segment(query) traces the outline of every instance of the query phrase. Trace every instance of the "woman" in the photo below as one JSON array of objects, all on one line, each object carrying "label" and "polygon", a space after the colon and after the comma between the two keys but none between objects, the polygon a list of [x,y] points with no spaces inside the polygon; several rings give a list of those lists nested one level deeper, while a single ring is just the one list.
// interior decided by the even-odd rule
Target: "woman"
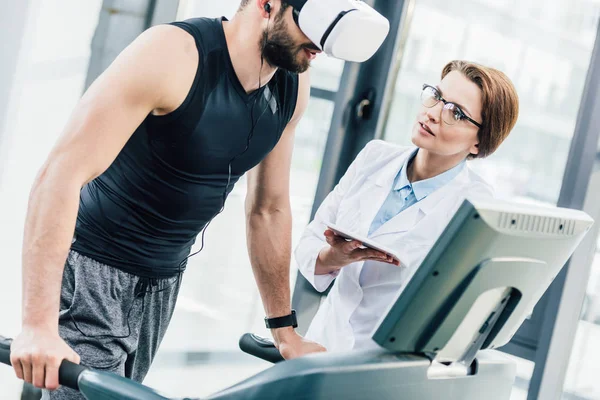
[{"label": "woman", "polygon": [[[494,152],[514,127],[518,116],[518,96],[510,80],[501,71],[464,61],[452,61],[445,66],[438,86],[423,85],[421,97],[422,104],[412,131],[412,142],[417,147],[402,147],[377,140],[370,142],[359,154],[335,188],[324,201],[304,233],[295,252],[300,271],[317,290],[323,292],[337,276],[331,291],[314,318],[306,336],[323,345],[330,351],[377,348],[370,337],[380,318],[419,266],[464,198],[478,196],[492,196],[492,188],[466,165],[466,160],[486,157]],[[375,250],[362,248],[358,241],[347,242],[327,228],[327,223],[333,223],[361,235],[366,235],[384,246],[395,250],[400,256],[399,262]]]}]

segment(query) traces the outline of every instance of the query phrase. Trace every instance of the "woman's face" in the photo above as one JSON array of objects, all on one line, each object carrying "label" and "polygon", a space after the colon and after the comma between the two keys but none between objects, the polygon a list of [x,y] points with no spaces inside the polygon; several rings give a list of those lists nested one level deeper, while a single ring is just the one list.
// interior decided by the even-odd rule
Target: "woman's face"
[{"label": "woman's face", "polygon": [[[434,106],[428,107],[422,105],[415,122],[412,133],[412,142],[418,147],[436,155],[445,156],[461,156],[465,158],[470,154],[478,154],[478,127],[466,119],[455,120],[448,117],[455,115],[453,110],[447,109],[444,113],[444,118],[442,118],[442,111],[444,107],[444,101],[439,101]],[[451,71],[444,78],[437,87],[440,96],[448,102],[452,102],[459,106],[464,114],[480,124],[482,124],[481,112],[482,108],[482,93],[480,88],[461,73],[456,71]],[[452,124],[447,123],[448,119]]]}]

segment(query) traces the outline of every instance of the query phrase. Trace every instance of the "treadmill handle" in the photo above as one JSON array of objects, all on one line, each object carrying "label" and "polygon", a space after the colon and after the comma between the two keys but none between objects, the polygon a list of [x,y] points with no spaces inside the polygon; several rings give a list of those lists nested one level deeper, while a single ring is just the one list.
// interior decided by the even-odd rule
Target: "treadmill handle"
[{"label": "treadmill handle", "polygon": [[[67,360],[63,360],[59,369],[59,384],[75,390],[79,390],[78,381],[80,374],[88,369],[81,365],[73,363]],[[0,336],[0,363],[11,365],[10,360],[10,347],[13,339],[8,339]]]},{"label": "treadmill handle", "polygon": [[270,362],[275,363],[280,362],[284,360],[279,351],[271,340],[251,333],[246,333],[239,339],[239,346],[241,350],[249,354]]}]

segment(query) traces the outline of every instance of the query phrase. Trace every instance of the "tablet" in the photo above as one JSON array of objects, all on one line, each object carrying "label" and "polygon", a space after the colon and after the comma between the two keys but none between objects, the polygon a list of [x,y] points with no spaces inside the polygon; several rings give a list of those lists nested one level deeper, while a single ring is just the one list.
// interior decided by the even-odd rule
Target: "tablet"
[{"label": "tablet", "polygon": [[364,247],[370,248],[384,253],[391,256],[398,261],[401,261],[399,256],[397,255],[395,251],[382,245],[378,244],[372,240],[357,234],[350,231],[345,228],[342,228],[332,223],[326,222],[325,225],[331,230],[338,235],[346,239],[351,240],[356,240],[362,243]]}]

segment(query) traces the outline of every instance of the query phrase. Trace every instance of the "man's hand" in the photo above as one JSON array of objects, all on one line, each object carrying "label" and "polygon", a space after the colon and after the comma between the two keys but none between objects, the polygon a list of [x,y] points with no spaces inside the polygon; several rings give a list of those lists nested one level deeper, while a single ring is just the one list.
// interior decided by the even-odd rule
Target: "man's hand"
[{"label": "man's hand", "polygon": [[80,356],[66,344],[57,332],[53,332],[47,329],[39,328],[24,328],[22,332],[15,338],[11,345],[11,361],[17,377],[39,388],[53,390],[58,388],[58,371],[63,358],[75,363],[80,363]]},{"label": "man's hand", "polygon": [[325,352],[326,350],[324,347],[317,343],[304,338],[295,332],[290,326],[286,328],[281,328],[272,330],[273,336],[275,340],[275,345],[280,352],[284,359],[288,360],[306,355],[312,353]]},{"label": "man's hand", "polygon": [[328,229],[324,233],[326,240],[330,247],[323,249],[318,256],[315,271],[316,275],[326,274],[340,269],[345,266],[355,262],[361,261],[372,260],[383,262],[395,265],[399,265],[399,261],[384,253],[373,249],[366,248],[362,248],[362,243],[356,240],[348,241],[342,237],[337,235],[332,230]]}]

